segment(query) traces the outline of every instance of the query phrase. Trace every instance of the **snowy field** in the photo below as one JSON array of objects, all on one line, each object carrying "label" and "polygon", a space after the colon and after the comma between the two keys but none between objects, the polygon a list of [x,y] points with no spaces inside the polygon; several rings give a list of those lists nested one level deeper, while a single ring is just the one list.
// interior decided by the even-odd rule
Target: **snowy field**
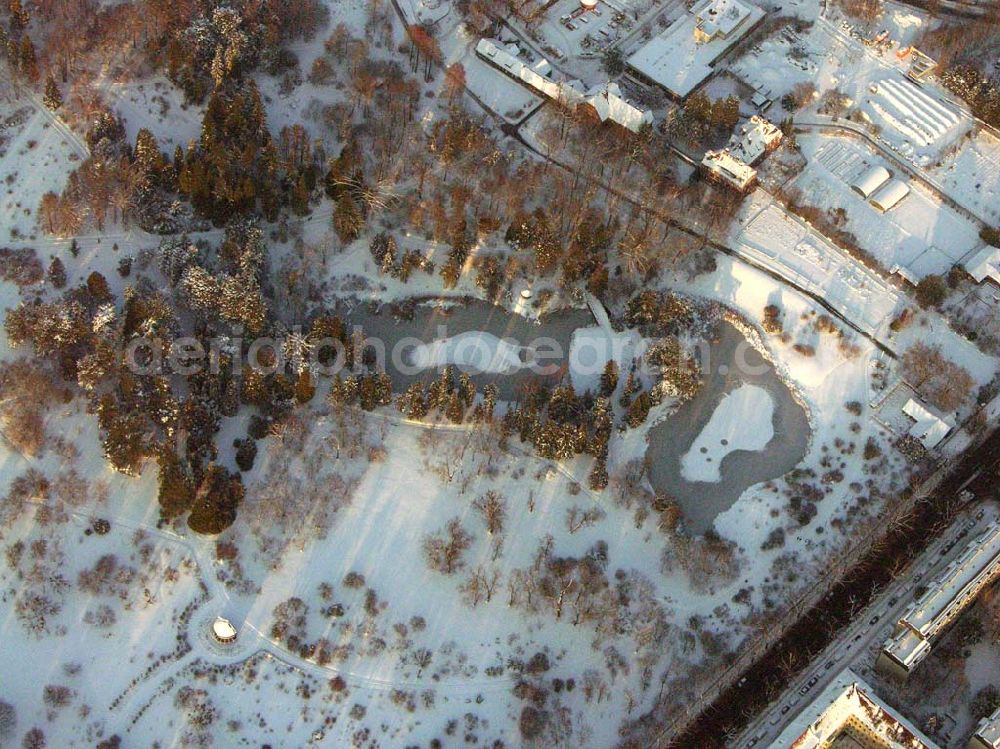
[{"label": "snowy field", "polygon": [[118,114],[123,118],[128,139],[133,143],[140,128],[144,128],[155,134],[160,142],[161,149],[172,156],[176,145],[186,149],[189,142],[200,137],[203,107],[185,104],[179,91],[164,76],[156,76],[141,82],[115,82],[107,84],[102,93],[113,105]]},{"label": "snowy field", "polygon": [[[629,483],[646,450],[649,424],[611,436],[608,490],[588,490],[591,456],[555,462],[537,458],[514,436],[480,423],[424,425],[403,420],[393,407],[369,414],[328,408],[321,393],[261,440],[237,523],[216,539],[193,536],[182,521],[158,524],[156,467],[149,461],[136,479],[110,472],[101,452],[97,423],[80,399],[51,408],[44,423],[50,439],[40,456],[29,460],[0,445],[0,535],[6,562],[0,575],[3,698],[16,708],[18,739],[36,727],[52,746],[89,748],[117,734],[122,746],[573,747],[604,749],[619,743],[621,722],[635,720],[664,696],[677,711],[688,705],[793,592],[818,580],[831,554],[873,523],[879,496],[905,486],[908,467],[870,411],[873,363],[884,358],[874,345],[788,285],[721,254],[715,272],[658,279],[698,299],[719,302],[751,322],[744,326],[808,414],[812,435],[804,462],[792,475],[753,486],[716,521],[717,543],[665,530],[642,478]],[[917,340],[934,343],[970,370],[977,385],[990,381],[998,364],[929,313],[890,340],[886,326],[907,300],[759,191],[746,201],[730,238],[741,250],[825,298],[853,322],[903,350]],[[317,298],[387,302],[423,295],[483,295],[470,271],[445,293],[439,275],[416,271],[408,284],[377,271],[365,236],[337,251],[330,227],[331,206],[327,201],[294,227],[302,239],[268,241],[275,268],[297,251],[303,273],[318,276]],[[35,234],[37,202],[45,191],[58,189],[85,148],[34,100],[7,98],[12,116],[0,132],[0,173],[7,182],[0,222],[10,233]],[[774,437],[769,393],[745,384],[719,403],[684,460],[692,480],[717,482],[720,463],[735,450],[759,451]],[[331,148],[342,143],[330,120],[350,123],[363,106],[345,82],[284,88],[280,79],[258,76],[272,134],[299,122]],[[145,126],[169,149],[199,135],[200,108],[182,108],[173,87],[155,79],[103,85],[102,92],[125,119],[129,138]],[[436,22],[446,63],[463,61],[471,90],[510,119],[536,106],[537,97],[469,57],[471,38],[448,27],[457,18],[448,0],[399,0],[414,21]],[[78,257],[69,255],[68,240],[39,237],[39,256],[60,256],[72,284],[99,270],[119,298],[128,282],[115,271],[120,257],[157,244],[157,238],[109,224],[104,233],[80,237]],[[570,376],[577,390],[596,390],[608,351],[625,371],[646,345],[637,331],[615,331],[604,321],[572,335]],[[787,62],[796,39],[766,41],[743,73],[778,95],[811,75],[832,87],[843,62],[820,55]],[[474,364],[493,372],[520,368],[522,352],[491,335],[472,333],[417,347],[415,365]],[[969,228],[911,216],[906,242],[941,243],[935,231],[954,231],[949,249],[963,242]],[[233,440],[246,434],[251,409],[221,420],[217,461],[235,469]],[[442,266],[450,248],[393,226],[400,247]],[[419,86],[420,119],[429,130],[444,109],[439,76]],[[332,2],[332,19],[362,36],[367,0]],[[237,624],[239,639],[230,647],[210,640],[208,624],[221,613]],[[534,743],[522,739],[524,709],[544,705],[545,729]],[[465,544],[452,569],[434,557],[435,544],[452,532]],[[323,51],[322,35],[295,46],[304,78]],[[372,57],[400,60],[398,33],[369,39]],[[610,26],[611,6],[601,12],[558,47]],[[767,304],[779,308],[779,331],[765,336],[754,327]],[[498,233],[472,248],[471,259],[509,251]],[[0,307],[17,304],[17,289],[0,284]],[[533,301],[559,284],[549,279],[531,283]],[[546,24],[578,4],[559,0]],[[859,457],[869,439],[879,448],[876,460]],[[670,418],[670,399],[654,408],[653,418]],[[223,233],[214,228],[192,238],[217,242]],[[900,209],[925,207],[915,192]],[[892,232],[877,235],[884,245],[902,241]],[[598,59],[580,67],[602,76]],[[291,301],[278,315],[299,316]],[[642,13],[647,3],[621,3]]]},{"label": "snowy field", "polygon": [[989,131],[981,130],[973,139],[962,141],[959,148],[945,159],[944,163],[931,169],[932,175],[953,195],[959,196],[963,203],[976,210],[979,215],[992,221],[994,225],[1000,223],[1000,140]]},{"label": "snowy field", "polygon": [[[846,217],[845,229],[855,235],[860,246],[870,252],[888,271],[897,266],[907,269],[917,278],[932,274],[943,274],[981,244],[976,226],[949,206],[944,205],[919,182],[911,179],[875,154],[863,144],[852,139],[802,135],[798,140],[809,165],[790,185],[801,193],[801,203],[831,210],[843,209]],[[884,166],[910,188],[909,195],[884,214],[851,189],[851,185],[872,166]]]},{"label": "snowy field", "polygon": [[462,61],[465,71],[468,90],[486,106],[510,122],[517,123],[543,103],[543,98],[481,60],[473,51],[469,51]]},{"label": "snowy field", "polygon": [[731,230],[733,239],[748,253],[769,267],[779,268],[806,288],[820,294],[862,329],[871,332],[884,330],[901,304],[900,296],[876,274],[869,271],[800,220],[787,214],[759,190],[748,200],[739,220]]},{"label": "snowy field", "polygon": [[811,82],[820,90],[832,87],[836,84],[840,67],[860,58],[860,54],[840,39],[831,39],[825,34],[815,28],[804,34],[795,33],[789,25],[752,46],[728,68],[731,73],[775,102],[775,107],[779,107],[778,100],[800,83]]},{"label": "snowy field", "polygon": [[42,196],[49,191],[61,191],[65,185],[67,170],[87,154],[80,138],[71,132],[30,96],[18,95],[8,88],[0,88],[0,100],[4,114],[0,119],[0,179],[3,185],[0,203],[0,229],[3,233],[1,242],[32,236],[35,232],[37,209]]}]

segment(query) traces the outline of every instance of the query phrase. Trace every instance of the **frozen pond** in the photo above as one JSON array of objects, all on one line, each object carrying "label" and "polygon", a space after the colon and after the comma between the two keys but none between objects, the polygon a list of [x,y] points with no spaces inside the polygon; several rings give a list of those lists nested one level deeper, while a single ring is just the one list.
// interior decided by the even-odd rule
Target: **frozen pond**
[{"label": "frozen pond", "polygon": [[[491,382],[496,385],[501,399],[513,399],[522,385],[535,380],[557,385],[565,378],[572,335],[576,329],[595,325],[592,313],[585,309],[565,309],[543,317],[536,323],[518,314],[476,299],[449,300],[445,308],[424,303],[416,306],[410,319],[395,319],[387,305],[378,310],[367,304],[360,304],[350,311],[337,310],[351,326],[362,326],[367,338],[381,339],[386,349],[386,369],[392,378],[395,391],[401,391],[414,381],[428,381],[437,377],[441,364],[453,364],[459,370],[472,365],[478,373],[471,377],[479,388]],[[397,367],[392,363],[393,348],[398,352]]]},{"label": "frozen pond", "polygon": [[801,462],[806,454],[810,433],[807,415],[773,368],[731,324],[720,325],[719,337],[710,346],[704,385],[694,398],[681,406],[678,411],[651,429],[646,456],[650,480],[654,488],[675,498],[682,508],[685,526],[689,532],[700,534],[709,529],[718,515],[731,507],[745,490],[754,484],[781,476]]}]

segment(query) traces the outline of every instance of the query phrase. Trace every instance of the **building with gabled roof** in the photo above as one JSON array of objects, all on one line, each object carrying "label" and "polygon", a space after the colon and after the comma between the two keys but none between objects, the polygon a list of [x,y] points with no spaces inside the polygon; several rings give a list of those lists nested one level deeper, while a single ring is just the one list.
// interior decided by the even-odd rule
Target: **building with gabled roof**
[{"label": "building with gabled roof", "polygon": [[924,447],[929,450],[937,446],[951,431],[956,426],[954,420],[942,414],[932,407],[911,397],[903,407],[903,413],[914,421],[908,432],[909,435],[919,440]]},{"label": "building with gabled roof", "polygon": [[717,151],[707,150],[702,160],[701,164],[711,179],[724,183],[740,192],[749,192],[756,183],[757,173],[755,169],[736,157],[726,149]]},{"label": "building with gabled roof", "polygon": [[1000,248],[987,245],[975,253],[964,265],[967,272],[974,278],[977,284],[989,279],[1000,286]]},{"label": "building with gabled roof", "polygon": [[737,158],[747,164],[752,166],[759,162],[765,155],[778,147],[782,141],[783,135],[781,129],[766,119],[758,115],[753,115],[748,122],[741,125],[731,138],[729,148],[730,152]]}]

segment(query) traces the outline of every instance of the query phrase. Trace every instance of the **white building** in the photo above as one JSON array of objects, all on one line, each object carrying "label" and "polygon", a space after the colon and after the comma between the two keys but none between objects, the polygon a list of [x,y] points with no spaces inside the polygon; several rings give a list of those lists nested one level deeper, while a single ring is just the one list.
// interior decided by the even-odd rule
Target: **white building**
[{"label": "white building", "polygon": [[906,197],[910,192],[910,187],[899,179],[893,179],[881,187],[869,200],[870,204],[878,210],[884,213],[890,210]]},{"label": "white building", "polygon": [[626,60],[631,75],[649,84],[661,87],[676,99],[684,99],[712,75],[715,63],[742,38],[756,27],[764,17],[764,11],[744,0],[703,0],[668,28],[645,44]]},{"label": "white building", "polygon": [[884,166],[877,165],[871,167],[861,175],[851,184],[851,188],[867,200],[880,188],[890,180],[892,175]]},{"label": "white building", "polygon": [[845,670],[798,715],[770,746],[770,749],[867,749],[872,746],[884,749],[940,749],[937,745],[886,703],[882,702],[872,688],[850,670]]},{"label": "white building", "polygon": [[625,99],[618,84],[613,82],[587,90],[579,80],[556,81],[551,78],[551,65],[544,58],[531,66],[517,57],[518,49],[515,44],[506,48],[494,40],[484,38],[478,42],[476,52],[481,59],[522,83],[565,106],[572,108],[588,105],[593,108],[601,122],[613,122],[633,132],[637,132],[653,123],[652,111],[640,109]]},{"label": "white building", "polygon": [[987,718],[984,718],[979,724],[975,733],[969,742],[968,749],[1000,749],[1000,709]]},{"label": "white building", "polygon": [[937,446],[951,431],[956,426],[954,420],[941,414],[931,407],[912,398],[903,406],[903,412],[914,421],[908,432],[909,435],[919,440],[926,449],[930,450]]},{"label": "white building", "polygon": [[772,151],[780,145],[783,135],[780,129],[766,119],[757,115],[753,115],[748,122],[740,126],[737,134],[733,135],[730,142],[729,151],[737,158],[749,165],[753,166],[763,158],[768,152]]},{"label": "white building", "polygon": [[755,185],[757,173],[755,169],[734,156],[726,148],[718,151],[706,151],[701,164],[711,178],[725,183],[741,192],[747,192]]},{"label": "white building", "polygon": [[986,279],[990,279],[1000,286],[1000,248],[989,246],[985,246],[964,264],[966,271],[980,284]]},{"label": "white building", "polygon": [[226,618],[219,616],[213,622],[211,628],[212,634],[216,641],[223,644],[228,644],[234,642],[237,637],[237,631],[233,624]]},{"label": "white building", "polygon": [[942,633],[977,596],[988,585],[1000,575],[1000,524],[994,522],[988,529],[973,541],[961,556],[949,564],[943,575],[929,585],[925,593],[910,605],[897,623],[893,635],[885,641],[877,662],[878,669],[889,675],[904,679],[930,652],[933,640]]}]

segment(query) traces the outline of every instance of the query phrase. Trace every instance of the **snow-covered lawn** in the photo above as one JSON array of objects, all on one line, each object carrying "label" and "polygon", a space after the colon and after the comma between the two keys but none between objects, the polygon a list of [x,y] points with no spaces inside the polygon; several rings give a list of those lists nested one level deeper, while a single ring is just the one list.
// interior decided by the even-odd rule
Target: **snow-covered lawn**
[{"label": "snow-covered lawn", "polygon": [[976,210],[980,216],[991,219],[993,224],[1000,224],[1000,141],[988,131],[981,130],[973,139],[962,141],[957,151],[948,155],[943,164],[933,167],[931,172],[951,194],[958,196],[963,202]]},{"label": "snow-covered lawn", "polygon": [[63,189],[69,170],[87,153],[78,140],[54,122],[52,116],[36,102],[27,97],[12,97],[2,105],[3,116],[0,120],[0,219],[1,241],[5,242],[35,235],[36,231],[37,211],[42,195],[50,191],[59,192]]},{"label": "snow-covered lawn", "polygon": [[752,257],[797,282],[804,287],[819,294],[861,329],[872,332],[884,331],[902,302],[899,293],[872,271],[867,269],[802,221],[788,214],[767,195],[758,189],[746,202],[745,206],[731,230],[731,239]]},{"label": "snow-covered lawn", "polygon": [[774,436],[772,417],[774,405],[770,394],[761,387],[745,384],[723,397],[710,419],[681,461],[682,473],[687,481],[716,482],[721,480],[720,468],[724,458],[732,452],[739,450],[761,451]]}]

